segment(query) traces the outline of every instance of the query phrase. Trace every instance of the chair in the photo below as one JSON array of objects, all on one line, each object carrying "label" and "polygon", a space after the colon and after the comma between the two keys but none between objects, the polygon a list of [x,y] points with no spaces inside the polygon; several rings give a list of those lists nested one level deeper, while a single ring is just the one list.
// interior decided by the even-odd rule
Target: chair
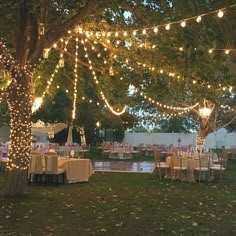
[{"label": "chair", "polygon": [[45,168],[43,166],[43,161],[42,156],[39,152],[39,154],[31,154],[31,157],[29,162],[28,177],[28,181],[29,185],[33,180],[33,176],[35,178],[35,182],[40,182],[38,183],[42,184],[43,177],[45,173]]},{"label": "chair", "polygon": [[52,153],[48,154],[48,153],[44,155],[45,159],[45,169],[46,179],[47,183],[53,183],[53,176],[56,176],[56,184],[60,183],[59,182],[59,177],[61,174],[63,178],[62,181],[64,185],[65,169],[63,168],[59,168],[58,165],[58,157],[56,153],[54,153],[54,156]]},{"label": "chair", "polygon": [[132,151],[132,147],[130,146],[126,146],[124,149],[123,154],[123,158],[126,159],[132,159],[133,158]]},{"label": "chair", "polygon": [[188,174],[187,163],[187,159],[180,156],[172,156],[171,159],[171,180],[179,178],[182,181],[182,183],[184,178],[188,179]]},{"label": "chair", "polygon": [[210,169],[209,170],[210,161],[210,157],[208,156],[202,156],[201,158],[200,154],[197,159],[194,160],[194,172],[195,180],[198,179],[199,184],[203,179],[207,180],[209,179],[209,175]]},{"label": "chair", "polygon": [[217,153],[212,153],[212,161],[213,165],[215,162],[216,164],[220,162],[219,161]]},{"label": "chair", "polygon": [[221,182],[223,178],[226,178],[226,171],[227,167],[228,155],[227,151],[223,151],[220,155],[219,153],[218,160],[218,164],[212,164],[210,167],[210,173],[212,178],[215,179],[219,178],[220,182]]},{"label": "chair", "polygon": [[170,171],[170,164],[169,166],[166,162],[162,162],[161,159],[161,152],[157,150],[154,150],[154,154],[155,166],[156,174],[159,174],[159,177],[160,181],[162,177],[162,173],[163,169],[165,172],[165,176],[168,176],[168,171]]}]

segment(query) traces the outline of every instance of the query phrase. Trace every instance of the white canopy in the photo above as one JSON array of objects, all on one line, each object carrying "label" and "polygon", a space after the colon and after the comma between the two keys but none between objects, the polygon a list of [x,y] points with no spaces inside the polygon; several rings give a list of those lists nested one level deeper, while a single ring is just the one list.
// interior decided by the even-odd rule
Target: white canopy
[{"label": "white canopy", "polygon": [[35,136],[49,136],[47,135],[51,132],[53,132],[53,134],[55,134],[59,132],[68,126],[64,123],[55,123],[46,125],[46,124],[42,122],[32,123],[32,134]]}]

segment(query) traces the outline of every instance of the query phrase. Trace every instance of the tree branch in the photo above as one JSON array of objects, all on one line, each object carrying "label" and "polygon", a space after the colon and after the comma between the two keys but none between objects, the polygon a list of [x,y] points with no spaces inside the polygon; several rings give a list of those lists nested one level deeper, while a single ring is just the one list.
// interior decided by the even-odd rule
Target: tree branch
[{"label": "tree branch", "polygon": [[20,66],[24,66],[26,64],[27,56],[28,51],[26,47],[27,39],[28,18],[28,14],[27,1],[25,0],[20,2],[19,5],[19,15],[18,19],[19,23],[18,28],[16,44],[16,59],[18,62]]},{"label": "tree branch", "polygon": [[0,39],[0,63],[6,71],[11,75],[14,80],[16,74],[20,73],[20,69],[17,62],[16,61],[11,55],[10,53],[3,42]]},{"label": "tree branch", "polygon": [[38,44],[37,49],[31,56],[29,59],[30,63],[32,64],[36,63],[42,54],[42,52],[44,48],[48,48],[52,45],[57,41],[65,34],[66,30],[71,28],[80,22],[84,18],[92,12],[100,2],[103,2],[103,0],[88,0],[84,7],[80,9],[77,14],[73,16],[69,19],[63,23],[54,28],[52,32],[48,32],[47,37]]},{"label": "tree branch", "polygon": [[218,126],[220,127],[215,128],[215,130],[226,127],[230,124],[236,119],[236,114],[230,121],[222,126]]},{"label": "tree branch", "polygon": [[[61,48],[57,47],[57,50],[61,53],[63,53],[67,55],[73,59],[75,59],[75,55],[67,51],[65,51]],[[85,62],[84,62],[77,58],[79,64],[80,64],[88,68],[91,66],[91,65]],[[105,72],[104,71],[96,67],[95,68],[93,64],[93,68],[95,72],[96,71],[101,73]]]}]

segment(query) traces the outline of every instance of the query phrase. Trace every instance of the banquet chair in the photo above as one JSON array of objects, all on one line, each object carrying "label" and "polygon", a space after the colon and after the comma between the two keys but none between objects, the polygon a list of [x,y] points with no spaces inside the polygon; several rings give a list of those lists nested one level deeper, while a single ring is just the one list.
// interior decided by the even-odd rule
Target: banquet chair
[{"label": "banquet chair", "polygon": [[223,178],[226,178],[226,174],[228,158],[228,154],[227,151],[223,151],[218,157],[218,163],[216,164],[213,163],[210,167],[210,174],[211,176],[214,180],[219,179],[220,181],[221,182]]},{"label": "banquet chair", "polygon": [[5,170],[6,165],[8,161],[8,158],[4,156],[4,152],[0,149],[0,173],[4,172]]},{"label": "banquet chair", "polygon": [[212,163],[214,164],[218,164],[219,162],[218,156],[217,153],[212,153]]},{"label": "banquet chair", "polygon": [[38,154],[31,154],[30,161],[29,161],[28,178],[28,182],[29,184],[35,180],[35,182],[42,184],[43,178],[45,174],[45,168],[43,166],[43,161],[42,156],[39,152]]},{"label": "banquet chair", "polygon": [[160,175],[159,176],[160,181],[162,178],[162,174],[164,170],[165,176],[165,177],[169,175],[171,173],[167,173],[170,171],[170,165],[168,165],[168,163],[162,161],[161,158],[161,152],[157,150],[154,150],[154,154],[155,166],[156,174]]},{"label": "banquet chair", "polygon": [[198,180],[199,184],[203,179],[205,180],[209,180],[210,172],[209,165],[210,167],[210,157],[208,156],[201,156],[199,155],[197,159],[194,159],[194,174],[195,180]]},{"label": "banquet chair", "polygon": [[65,169],[63,168],[59,168],[58,163],[58,157],[56,153],[54,153],[54,155],[50,153],[51,154],[46,153],[48,154],[44,154],[45,160],[45,168],[46,182],[49,183],[53,183],[53,176],[56,176],[56,184],[60,183],[59,182],[59,176],[61,175],[63,179],[62,180],[62,181],[64,185]]},{"label": "banquet chair", "polygon": [[188,175],[187,162],[187,158],[183,158],[182,156],[172,156],[171,159],[171,180],[176,179],[180,179],[182,183],[183,182],[183,178],[188,179]]},{"label": "banquet chair", "polygon": [[132,147],[130,146],[126,146],[123,152],[123,158],[126,159],[132,159],[133,158],[132,151]]}]

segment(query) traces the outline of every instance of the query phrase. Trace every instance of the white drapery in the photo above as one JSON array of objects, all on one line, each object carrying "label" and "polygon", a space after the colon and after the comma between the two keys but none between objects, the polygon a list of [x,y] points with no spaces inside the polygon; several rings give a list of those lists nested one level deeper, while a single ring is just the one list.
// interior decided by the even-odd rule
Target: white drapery
[{"label": "white drapery", "polygon": [[73,137],[72,132],[73,126],[69,126],[68,130],[67,143],[66,144],[70,146],[73,145]]},{"label": "white drapery", "polygon": [[32,134],[35,136],[48,136],[49,132],[51,132],[51,131],[55,134],[61,131],[68,126],[64,123],[55,123],[46,125],[46,124],[42,122],[37,122],[39,123],[33,123],[32,126]]}]

